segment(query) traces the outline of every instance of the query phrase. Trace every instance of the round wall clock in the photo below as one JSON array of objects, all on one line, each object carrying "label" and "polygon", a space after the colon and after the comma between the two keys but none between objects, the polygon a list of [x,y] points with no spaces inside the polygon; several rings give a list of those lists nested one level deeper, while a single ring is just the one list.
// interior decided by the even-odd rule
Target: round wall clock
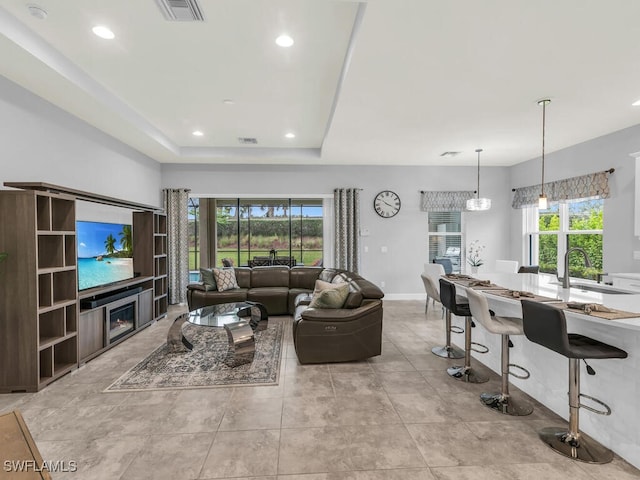
[{"label": "round wall clock", "polygon": [[389,218],[395,216],[399,212],[401,205],[400,197],[395,193],[391,191],[386,190],[377,194],[374,200],[374,209],[378,215],[384,218]]}]

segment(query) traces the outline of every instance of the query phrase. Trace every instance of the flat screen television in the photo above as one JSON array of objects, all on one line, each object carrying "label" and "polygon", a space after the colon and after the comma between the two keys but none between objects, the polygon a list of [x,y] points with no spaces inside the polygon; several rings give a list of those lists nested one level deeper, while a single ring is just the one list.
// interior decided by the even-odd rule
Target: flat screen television
[{"label": "flat screen television", "polygon": [[132,248],[133,242],[131,225],[123,224],[83,221],[76,221],[77,241],[77,255],[78,289],[83,290],[103,286],[129,279],[134,277]]}]

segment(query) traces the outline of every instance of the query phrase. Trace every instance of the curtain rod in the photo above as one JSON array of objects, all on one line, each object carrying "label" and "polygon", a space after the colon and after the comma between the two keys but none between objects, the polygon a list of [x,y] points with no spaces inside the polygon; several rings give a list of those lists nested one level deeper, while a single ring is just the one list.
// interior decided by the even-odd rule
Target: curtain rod
[{"label": "curtain rod", "polygon": [[[610,168],[610,169],[600,172],[594,172],[597,173],[606,173],[611,174],[615,172],[615,168]],[[516,190],[516,188],[512,188],[512,192],[515,192]],[[585,174],[588,175],[590,174]]]},{"label": "curtain rod", "polygon": [[[422,194],[430,193],[435,191],[428,191],[420,190],[419,193]],[[471,191],[463,190],[465,191],[460,191],[466,193]],[[477,193],[477,190],[474,190],[473,192],[474,194]],[[459,192],[457,191],[452,191],[455,192]],[[441,192],[443,191],[439,191],[437,192]]]}]

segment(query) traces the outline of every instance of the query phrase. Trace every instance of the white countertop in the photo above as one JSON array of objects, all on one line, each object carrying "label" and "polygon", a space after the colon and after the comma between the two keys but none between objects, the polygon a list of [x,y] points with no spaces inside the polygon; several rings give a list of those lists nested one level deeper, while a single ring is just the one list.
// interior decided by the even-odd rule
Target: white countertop
[{"label": "white countertop", "polygon": [[[513,290],[526,291],[542,296],[550,297],[565,302],[598,303],[611,308],[631,312],[638,312],[638,317],[613,320],[604,319],[568,310],[564,310],[566,317],[578,316],[580,319],[622,328],[640,330],[640,292],[633,292],[629,294],[608,294],[582,290],[578,287],[572,287],[568,289],[563,288],[554,276],[543,274],[480,273],[474,276],[481,280],[489,280],[497,285]],[[586,281],[580,281],[580,283],[588,283],[601,288],[619,290],[602,284],[593,283]],[[511,299],[493,295],[492,297],[514,303],[519,303],[519,299]],[[484,290],[484,294],[491,295],[491,290]]]},{"label": "white countertop", "polygon": [[623,278],[635,280],[640,280],[640,273],[631,273],[633,272],[626,273],[622,272],[624,273],[610,273],[606,275],[610,277]]}]

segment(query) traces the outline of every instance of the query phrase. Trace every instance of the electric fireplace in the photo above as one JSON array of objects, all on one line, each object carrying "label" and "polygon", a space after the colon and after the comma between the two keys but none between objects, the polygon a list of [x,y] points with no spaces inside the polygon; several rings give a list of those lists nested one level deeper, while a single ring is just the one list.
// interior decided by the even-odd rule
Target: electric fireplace
[{"label": "electric fireplace", "polygon": [[137,303],[134,299],[133,301],[109,310],[108,311],[108,322],[107,326],[108,332],[108,343],[111,344],[134,330],[136,317]]}]

